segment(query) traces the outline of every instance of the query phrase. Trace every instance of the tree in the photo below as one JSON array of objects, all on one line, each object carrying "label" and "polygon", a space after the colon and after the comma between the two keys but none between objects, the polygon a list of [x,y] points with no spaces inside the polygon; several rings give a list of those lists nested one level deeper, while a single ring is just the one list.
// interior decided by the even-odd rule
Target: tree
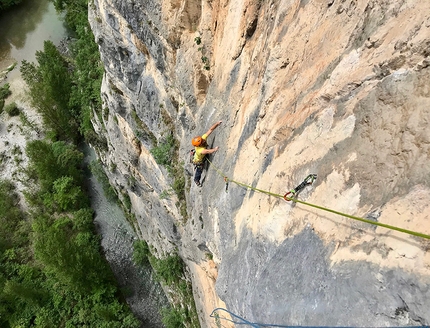
[{"label": "tree", "polygon": [[21,67],[21,71],[23,78],[28,85],[33,104],[43,119],[45,127],[54,132],[57,137],[61,140],[77,140],[78,136],[78,122],[69,103],[71,94],[72,82],[67,63],[51,41],[44,41],[44,52],[40,51],[36,52],[36,57],[38,64],[30,63],[24,60]]},{"label": "tree", "polygon": [[76,181],[75,184],[80,186],[82,179],[82,171],[80,167],[83,159],[83,154],[73,145],[60,141],[52,143],[40,140],[34,140],[26,144],[26,153],[30,160],[29,168],[28,168],[30,175],[36,178],[40,185],[43,192],[52,192],[54,181],[64,176],[70,176]]},{"label": "tree", "polygon": [[57,218],[53,218],[43,214],[39,214],[34,220],[33,226],[34,236],[34,249],[36,257],[44,267],[44,271],[53,276],[72,290],[83,292],[88,292],[99,287],[111,278],[110,274],[103,272],[104,263],[98,252],[98,245],[97,238],[88,231],[80,231],[76,229],[72,219],[66,216]]},{"label": "tree", "polygon": [[54,191],[53,198],[56,205],[60,211],[70,211],[77,210],[82,207],[90,205],[88,199],[80,187],[76,185],[74,179],[69,176],[64,176],[54,181],[53,186]]},{"label": "tree", "polygon": [[0,181],[0,250],[5,247],[12,247],[15,242],[17,242],[17,237],[19,236],[20,230],[19,228],[22,223],[24,223],[24,218],[22,213],[18,206],[18,197],[15,191],[15,186],[9,181]]},{"label": "tree", "polygon": [[9,8],[22,2],[22,0],[0,0],[0,11],[3,11]]}]

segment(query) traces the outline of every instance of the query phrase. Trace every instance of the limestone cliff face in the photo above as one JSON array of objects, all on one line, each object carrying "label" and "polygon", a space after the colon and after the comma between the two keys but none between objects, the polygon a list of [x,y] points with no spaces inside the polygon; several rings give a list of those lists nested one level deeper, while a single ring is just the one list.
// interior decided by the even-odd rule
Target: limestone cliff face
[{"label": "limestone cliff face", "polygon": [[281,195],[296,186],[310,173],[318,173],[318,179],[297,196],[302,200],[380,222],[430,234],[430,2],[426,1],[351,0],[223,1],[174,0],[170,1],[116,0],[95,0],[90,6],[90,20],[105,66],[102,94],[105,106],[104,114],[94,122],[97,130],[108,137],[109,150],[99,156],[110,170],[109,176],[115,187],[130,198],[142,235],[161,255],[177,248],[188,266],[202,326],[207,327],[216,325],[208,315],[215,307],[222,306],[254,322],[290,325],[334,325],[373,326],[430,324],[430,244],[427,240],[363,223],[239,187],[231,182],[226,194],[224,181],[213,166],[207,169],[201,190],[190,182],[192,169],[186,163],[188,220],[182,217],[176,205],[176,196],[159,197],[172,183],[164,167],[158,166],[150,153],[155,139],[162,140],[172,129],[180,145],[180,159],[187,163],[191,137],[204,133],[216,120],[224,121],[209,138],[209,144],[221,148],[210,160],[229,178]]}]

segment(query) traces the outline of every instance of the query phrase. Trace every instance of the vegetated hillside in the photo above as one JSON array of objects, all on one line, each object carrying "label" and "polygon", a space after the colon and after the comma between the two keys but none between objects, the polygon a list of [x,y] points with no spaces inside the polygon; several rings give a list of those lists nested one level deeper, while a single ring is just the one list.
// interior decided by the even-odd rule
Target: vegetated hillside
[{"label": "vegetated hillside", "polygon": [[[215,325],[209,315],[215,307],[224,307],[250,321],[288,325],[349,325],[358,326],[413,325],[430,323],[430,257],[429,240],[357,221],[240,186],[230,181],[227,193],[224,177],[280,195],[299,185],[308,174],[318,174],[318,179],[298,195],[298,199],[349,214],[430,235],[430,172],[429,159],[430,133],[427,126],[430,118],[430,3],[420,1],[346,0],[316,1],[144,1],[96,0],[90,6],[90,20],[105,66],[102,94],[105,108],[94,120],[97,130],[108,138],[108,149],[99,152],[115,188],[121,192],[154,256],[162,258],[177,251],[187,264],[202,327]],[[192,168],[188,161],[191,137],[204,133],[218,119],[224,122],[209,138],[210,146],[220,146],[205,174],[202,189],[191,183]]]}]

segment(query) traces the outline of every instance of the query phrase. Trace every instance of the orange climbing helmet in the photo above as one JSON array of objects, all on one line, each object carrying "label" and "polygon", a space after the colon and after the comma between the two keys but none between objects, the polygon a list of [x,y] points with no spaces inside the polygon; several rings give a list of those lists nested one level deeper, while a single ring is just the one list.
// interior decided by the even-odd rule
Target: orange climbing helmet
[{"label": "orange climbing helmet", "polygon": [[194,137],[192,140],[192,145],[196,147],[198,147],[202,145],[203,141],[202,137],[200,136],[196,136],[198,137]]}]

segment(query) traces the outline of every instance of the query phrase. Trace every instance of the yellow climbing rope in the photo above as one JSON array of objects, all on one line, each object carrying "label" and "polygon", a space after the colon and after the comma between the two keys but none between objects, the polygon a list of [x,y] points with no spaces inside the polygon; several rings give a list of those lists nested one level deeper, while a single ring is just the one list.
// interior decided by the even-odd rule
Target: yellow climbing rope
[{"label": "yellow climbing rope", "polygon": [[363,222],[378,226],[397,231],[411,235],[428,239],[430,239],[430,235],[425,234],[409,230],[386,224],[374,221],[351,215],[334,210],[321,206],[299,200],[295,198],[286,197],[286,195],[283,195],[256,188],[238,181],[229,178],[208,159],[207,160],[222,178],[223,177],[226,184],[226,191],[228,186],[228,182],[234,183],[242,187],[249,189],[272,196],[285,199],[286,200],[291,201],[305,205],[325,211],[339,215],[344,217]]}]

